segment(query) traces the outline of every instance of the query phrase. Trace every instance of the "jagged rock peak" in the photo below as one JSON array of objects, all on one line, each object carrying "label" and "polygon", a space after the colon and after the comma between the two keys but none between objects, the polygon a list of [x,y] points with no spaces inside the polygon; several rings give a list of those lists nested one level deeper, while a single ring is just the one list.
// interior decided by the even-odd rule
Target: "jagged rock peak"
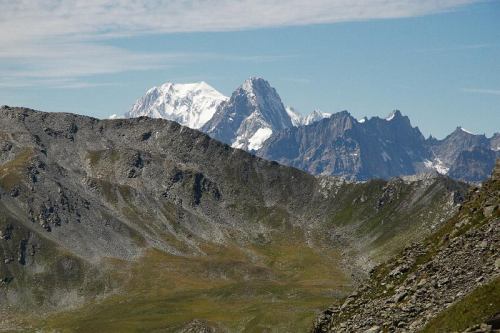
[{"label": "jagged rock peak", "polygon": [[333,114],[332,117],[349,117],[353,119],[354,119],[351,114],[346,110],[344,110]]},{"label": "jagged rock peak", "polygon": [[233,94],[232,97],[243,94],[249,97],[249,102],[260,109],[259,111],[263,112],[268,111],[264,108],[272,107],[278,111],[285,111],[283,114],[286,115],[285,107],[283,105],[280,97],[275,89],[269,83],[269,82],[259,77],[251,77],[244,82]]},{"label": "jagged rock peak", "polygon": [[338,124],[345,129],[351,128],[355,125],[353,124],[359,122],[346,110],[340,112],[332,114],[329,119],[330,123],[333,123]]},{"label": "jagged rock peak", "polygon": [[404,117],[403,116],[399,109],[398,111],[397,109],[393,111],[385,118],[388,121],[396,120],[396,119]]},{"label": "jagged rock peak", "polygon": [[255,90],[264,89],[273,89],[271,90],[276,91],[270,86],[269,82],[264,79],[260,77],[250,77],[249,79],[245,80],[241,87],[245,90],[249,92],[254,92]]},{"label": "jagged rock peak", "polygon": [[455,130],[449,135],[461,135],[463,136],[478,135],[466,129],[461,126],[457,126]]},{"label": "jagged rock peak", "polygon": [[220,106],[212,118],[203,128],[204,131],[214,138],[231,145],[233,147],[248,150],[258,150],[274,131],[284,129],[293,126],[291,119],[284,106],[277,92],[266,80],[257,77],[253,77],[248,79],[239,87],[235,90],[228,101]]}]

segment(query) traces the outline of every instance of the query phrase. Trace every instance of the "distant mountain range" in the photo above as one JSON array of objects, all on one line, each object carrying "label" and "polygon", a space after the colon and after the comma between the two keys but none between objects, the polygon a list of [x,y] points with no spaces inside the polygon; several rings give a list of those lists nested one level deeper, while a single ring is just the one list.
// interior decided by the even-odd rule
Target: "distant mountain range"
[{"label": "distant mountain range", "polygon": [[385,119],[377,117],[356,119],[345,110],[333,115],[316,110],[304,117],[291,107],[285,107],[276,90],[263,78],[250,78],[234,91],[229,99],[206,83],[178,84],[167,83],[149,90],[146,95],[139,99],[125,116],[129,118],[143,116],[173,120],[185,126],[203,131],[212,137],[233,147],[243,149],[264,158],[301,169],[315,175],[333,175],[355,180],[365,180],[375,178],[387,178],[433,172],[448,175],[456,179],[475,182],[484,180],[491,174],[496,158],[500,157],[500,133],[495,133],[491,138],[471,133],[460,127],[443,139],[425,138],[417,127],[412,127],[409,118],[396,111]]},{"label": "distant mountain range", "polygon": [[490,139],[482,135],[474,135],[459,127],[452,133],[442,140],[431,138],[425,139],[418,127],[412,127],[409,118],[396,111],[386,119],[375,117],[360,122],[345,111],[335,114],[331,117],[307,126],[301,126],[277,132],[271,136],[257,153],[261,157],[301,169],[313,174],[337,175],[352,179],[363,180],[374,178],[388,178],[397,176],[418,174],[433,171],[467,181],[480,181],[488,177],[500,152],[495,139],[498,135]]}]

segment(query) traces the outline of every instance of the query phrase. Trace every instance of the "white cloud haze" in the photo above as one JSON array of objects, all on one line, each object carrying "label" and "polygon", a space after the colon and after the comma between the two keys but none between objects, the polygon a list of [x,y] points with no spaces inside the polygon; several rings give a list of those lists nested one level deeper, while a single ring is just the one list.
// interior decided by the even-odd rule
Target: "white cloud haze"
[{"label": "white cloud haze", "polygon": [[[450,10],[478,1],[474,0],[264,0],[154,0],[147,1],[127,0],[38,0],[0,0],[0,86],[18,86],[42,83],[53,86],[63,85],[66,80],[77,86],[87,84],[78,80],[90,75],[116,73],[133,70],[144,70],[167,67],[181,61],[215,55],[190,55],[137,53],[122,48],[106,45],[106,40],[119,37],[161,33],[238,30],[271,27],[410,17],[431,14]],[[274,60],[251,56],[240,61],[265,61]]]},{"label": "white cloud haze", "polygon": [[500,97],[500,89],[491,89],[473,88],[462,88],[463,93],[464,92],[471,93],[485,94],[492,95],[499,95]]}]

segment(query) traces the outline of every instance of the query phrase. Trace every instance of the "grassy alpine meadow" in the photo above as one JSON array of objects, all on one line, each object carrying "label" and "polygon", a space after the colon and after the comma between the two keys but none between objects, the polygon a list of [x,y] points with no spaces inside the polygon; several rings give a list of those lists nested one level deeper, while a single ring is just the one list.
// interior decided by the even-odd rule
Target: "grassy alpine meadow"
[{"label": "grassy alpine meadow", "polygon": [[54,315],[38,322],[43,329],[67,332],[89,332],[104,331],[123,332],[176,331],[194,319],[204,320],[214,326],[234,332],[261,332],[306,331],[311,325],[317,311],[332,303],[332,299],[345,295],[351,288],[351,281],[341,269],[339,250],[314,248],[308,246],[294,235],[287,239],[283,238],[266,245],[251,245],[247,247],[206,245],[204,249],[206,255],[186,257],[174,256],[155,250],[148,251],[138,262],[132,264],[116,263],[116,278],[127,282],[122,290],[100,302],[86,305],[82,308]]}]

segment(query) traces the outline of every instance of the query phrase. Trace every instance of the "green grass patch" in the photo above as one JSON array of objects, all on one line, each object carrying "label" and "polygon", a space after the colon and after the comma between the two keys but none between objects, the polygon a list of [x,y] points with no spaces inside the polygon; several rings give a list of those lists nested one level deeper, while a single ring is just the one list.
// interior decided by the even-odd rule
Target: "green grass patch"
[{"label": "green grass patch", "polygon": [[112,163],[113,163],[117,162],[120,158],[120,153],[115,150],[111,150],[107,149],[109,150],[104,150],[88,151],[86,157],[91,167],[96,167],[100,162],[101,161],[106,159]]},{"label": "green grass patch", "polygon": [[0,186],[6,190],[9,191],[15,186],[20,184],[23,179],[23,171],[25,170],[34,154],[33,148],[25,148],[15,156],[15,158],[1,165],[0,166]]},{"label": "green grass patch", "polygon": [[500,278],[497,278],[489,283],[479,287],[460,301],[441,313],[434,319],[423,329],[422,333],[462,331],[476,324],[481,324],[500,311]]}]

